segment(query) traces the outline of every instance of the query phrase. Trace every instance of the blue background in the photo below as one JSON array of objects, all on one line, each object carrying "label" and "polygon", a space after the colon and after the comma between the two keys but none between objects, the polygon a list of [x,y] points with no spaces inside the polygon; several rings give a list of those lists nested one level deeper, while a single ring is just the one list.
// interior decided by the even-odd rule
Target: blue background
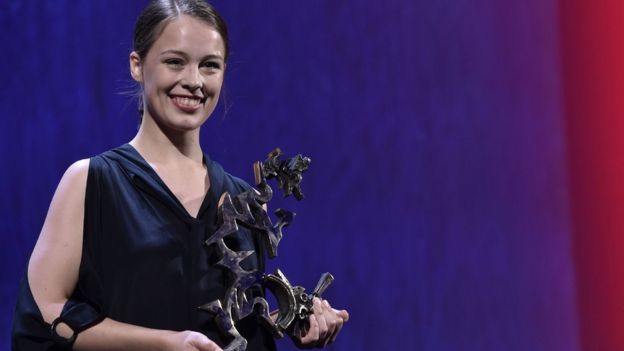
[{"label": "blue background", "polygon": [[[557,0],[499,1],[495,0],[413,1],[222,1],[213,2],[227,20],[231,34],[231,53],[221,105],[202,129],[202,147],[230,172],[252,182],[251,164],[278,145],[288,154],[303,153],[314,161],[303,182],[305,201],[277,200],[273,205],[295,210],[299,215],[285,233],[276,263],[292,281],[312,288],[321,272],[332,271],[337,279],[325,295],[337,307],[347,308],[352,316],[332,350],[578,350],[579,346],[566,160],[565,126],[562,106]],[[23,274],[60,175],[74,160],[92,156],[131,140],[137,129],[136,103],[129,95],[136,89],[127,71],[133,24],[146,1],[6,1],[0,5],[2,37],[0,100],[0,177],[0,264],[0,349],[9,349],[9,333],[19,277]],[[286,339],[279,350],[295,349]]]}]

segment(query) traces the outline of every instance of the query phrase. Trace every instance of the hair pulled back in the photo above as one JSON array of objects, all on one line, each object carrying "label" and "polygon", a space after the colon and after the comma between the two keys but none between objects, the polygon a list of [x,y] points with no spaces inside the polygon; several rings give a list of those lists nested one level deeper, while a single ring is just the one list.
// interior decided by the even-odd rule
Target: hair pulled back
[{"label": "hair pulled back", "polygon": [[[147,54],[162,31],[167,23],[183,15],[187,15],[200,20],[207,24],[219,33],[223,41],[224,47],[224,61],[227,60],[229,53],[228,32],[225,22],[219,13],[209,4],[203,0],[152,0],[143,10],[138,18],[134,28],[133,49],[138,55],[141,60],[144,60]],[[144,110],[142,92],[140,91],[136,94],[139,119],[139,124],[141,123]]]},{"label": "hair pulled back", "polygon": [[133,49],[143,60],[163,29],[166,23],[183,15],[191,16],[204,22],[216,30],[220,35],[224,44],[224,59],[227,60],[229,49],[227,28],[225,22],[218,12],[209,4],[202,0],[152,0],[144,9],[138,18],[134,30]]}]

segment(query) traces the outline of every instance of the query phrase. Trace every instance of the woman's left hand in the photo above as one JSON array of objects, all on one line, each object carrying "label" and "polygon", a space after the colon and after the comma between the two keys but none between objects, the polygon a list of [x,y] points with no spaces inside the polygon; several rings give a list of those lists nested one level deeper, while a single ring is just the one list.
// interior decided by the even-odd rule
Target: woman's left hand
[{"label": "woman's left hand", "polygon": [[293,336],[293,339],[299,348],[322,348],[334,342],[344,323],[349,320],[349,313],[345,310],[336,310],[332,308],[327,300],[322,300],[316,297],[313,299],[313,312],[309,318],[309,328],[304,336]]}]

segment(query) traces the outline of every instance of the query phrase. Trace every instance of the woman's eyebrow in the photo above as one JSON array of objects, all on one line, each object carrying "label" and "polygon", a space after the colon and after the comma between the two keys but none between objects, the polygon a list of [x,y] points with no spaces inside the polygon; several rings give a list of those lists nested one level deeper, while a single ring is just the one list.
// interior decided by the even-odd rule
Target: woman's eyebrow
[{"label": "woman's eyebrow", "polygon": [[188,57],[188,54],[187,54],[183,51],[171,49],[167,50],[166,50],[160,53],[161,57],[163,55],[170,54],[174,54],[179,55],[184,57]]},{"label": "woman's eyebrow", "polygon": [[212,59],[223,60],[224,60],[222,55],[215,54],[212,54],[204,56],[202,60]]},{"label": "woman's eyebrow", "polygon": [[[169,49],[164,51],[160,53],[160,55],[173,54],[181,56],[185,58],[188,58],[189,56],[186,52],[178,50],[173,49]],[[205,55],[202,59],[202,60],[213,59],[223,60],[223,56],[219,54],[208,54],[210,55]]]}]

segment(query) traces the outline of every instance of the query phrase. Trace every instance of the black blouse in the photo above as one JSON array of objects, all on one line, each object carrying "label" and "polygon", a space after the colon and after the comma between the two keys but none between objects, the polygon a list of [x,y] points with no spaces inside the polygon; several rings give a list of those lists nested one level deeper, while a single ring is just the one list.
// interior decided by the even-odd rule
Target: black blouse
[{"label": "black blouse", "polygon": [[[228,270],[215,264],[220,258],[214,247],[204,246],[204,241],[217,230],[217,203],[224,191],[234,196],[250,188],[248,184],[224,171],[222,167],[205,155],[204,159],[210,179],[210,187],[200,208],[197,218],[191,216],[150,166],[130,144],[125,145],[91,158],[86,190],[83,249],[78,283],[71,299],[73,303],[86,304],[102,315],[117,321],[158,329],[175,330],[195,330],[203,333],[223,347],[229,341],[223,338],[212,316],[196,307],[223,297],[230,279]],[[43,321],[29,289],[27,279],[23,278],[14,320],[13,350],[56,350],[59,346],[51,340],[50,326]],[[252,315],[237,324],[237,328],[249,343],[247,350],[275,350],[275,344],[269,332],[263,329],[256,315]],[[260,247],[260,243],[253,234],[240,225],[240,231],[226,243],[234,250],[252,250]],[[244,269],[264,269],[262,253],[249,256],[243,263]]]}]

